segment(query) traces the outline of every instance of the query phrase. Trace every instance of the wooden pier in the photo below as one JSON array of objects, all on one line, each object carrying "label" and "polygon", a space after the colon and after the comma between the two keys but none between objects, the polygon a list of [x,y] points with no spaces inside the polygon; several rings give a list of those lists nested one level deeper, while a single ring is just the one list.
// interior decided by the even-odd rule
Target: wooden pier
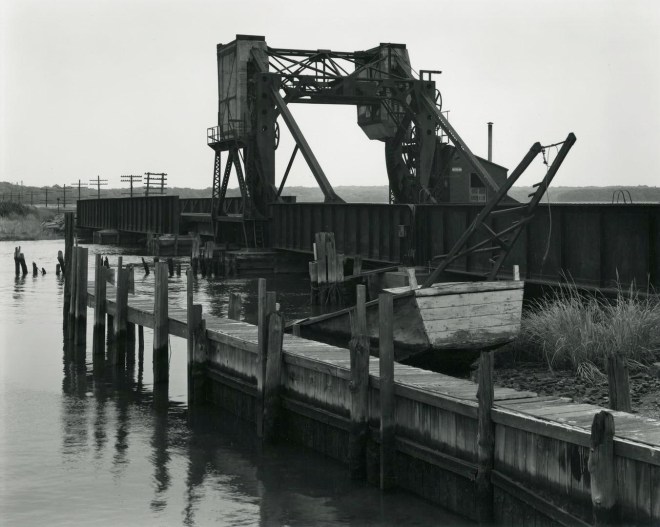
[{"label": "wooden pier", "polygon": [[[125,317],[127,324],[150,328],[159,336],[154,345],[155,382],[167,382],[167,363],[157,359],[168,334],[188,339],[189,404],[213,403],[256,425],[256,432],[269,441],[287,441],[309,447],[349,465],[354,478],[362,476],[383,488],[399,487],[416,493],[448,509],[485,523],[525,525],[591,525],[596,518],[651,525],[660,523],[660,421],[585,404],[576,404],[565,398],[491,386],[490,355],[483,355],[479,386],[470,381],[391,362],[392,354],[381,348],[381,358],[367,357],[353,341],[349,350],[282,333],[283,319],[277,311],[274,293],[267,293],[265,280],[260,281],[259,325],[206,315],[192,301],[192,273],[188,273],[189,292],[185,308],[167,302],[167,265],[162,261],[155,270],[161,290],[153,297],[128,293],[123,310],[124,293],[111,284],[105,284],[105,300],[98,280],[73,290],[74,295],[84,295],[87,306],[105,311],[109,317]],[[78,308],[78,322],[87,321]],[[115,320],[114,328],[123,328],[122,322]],[[126,280],[115,280],[121,289]]]}]

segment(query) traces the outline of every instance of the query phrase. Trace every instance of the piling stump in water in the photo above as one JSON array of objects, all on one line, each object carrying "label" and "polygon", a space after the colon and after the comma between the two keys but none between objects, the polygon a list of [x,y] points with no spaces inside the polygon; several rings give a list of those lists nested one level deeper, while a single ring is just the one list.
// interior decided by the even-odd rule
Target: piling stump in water
[{"label": "piling stump in water", "polygon": [[32,262],[33,274],[33,276],[38,276],[39,272],[39,269],[35,262]]},{"label": "piling stump in water", "polygon": [[364,285],[359,285],[355,294],[357,298],[355,316],[351,318],[352,337],[349,345],[351,377],[350,385],[351,397],[351,422],[349,434],[349,470],[352,479],[358,480],[366,478],[366,449],[369,429],[368,424],[369,367],[369,339],[367,330],[366,311],[366,293]]},{"label": "piling stump in water", "polygon": [[58,270],[57,274],[59,275],[59,272],[65,273],[65,264],[63,252],[60,249],[57,256],[58,264],[56,268]]},{"label": "piling stump in water", "polygon": [[174,263],[172,258],[168,258],[167,261],[169,276],[169,277],[173,277],[174,275]]},{"label": "piling stump in water", "polygon": [[154,383],[166,383],[169,379],[169,350],[168,345],[169,339],[168,316],[168,270],[166,262],[159,262],[155,264],[154,319],[153,348],[153,371]]},{"label": "piling stump in water", "polygon": [[145,272],[145,276],[148,276],[150,273],[149,267],[147,263],[144,258],[143,256],[141,259],[142,260],[143,268]]}]

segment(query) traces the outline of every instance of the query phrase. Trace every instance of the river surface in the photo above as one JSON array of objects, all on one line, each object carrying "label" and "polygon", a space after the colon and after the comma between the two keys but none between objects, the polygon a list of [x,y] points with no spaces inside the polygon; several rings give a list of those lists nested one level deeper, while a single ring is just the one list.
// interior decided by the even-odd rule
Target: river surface
[{"label": "river surface", "polygon": [[[184,340],[171,336],[170,380],[168,393],[153,392],[151,364],[151,330],[145,329],[145,356],[124,370],[92,368],[92,310],[88,312],[88,347],[85,361],[72,361],[64,341],[62,328],[63,280],[55,275],[56,253],[65,246],[63,241],[0,242],[0,526],[125,525],[456,525],[465,523],[460,518],[400,490],[384,494],[369,485],[350,481],[346,467],[313,452],[292,446],[265,447],[255,440],[254,433],[235,419],[210,409],[189,420],[186,404],[186,348]],[[211,280],[199,278],[195,283],[195,302],[203,305],[204,312],[219,316],[226,315],[229,292],[241,292],[245,319],[255,320],[256,279]],[[289,319],[308,315],[309,283],[299,275],[268,276],[268,290],[276,290],[283,310]],[[13,250],[20,243],[31,271],[31,261],[47,270],[47,275],[14,277]],[[93,277],[94,253],[107,255],[113,268],[123,250],[115,247],[91,245],[89,277]],[[185,276],[170,278],[170,304],[185,305]],[[152,291],[153,273],[146,277],[140,267],[135,272],[136,291]],[[140,262],[135,254],[123,254],[124,263]]]}]

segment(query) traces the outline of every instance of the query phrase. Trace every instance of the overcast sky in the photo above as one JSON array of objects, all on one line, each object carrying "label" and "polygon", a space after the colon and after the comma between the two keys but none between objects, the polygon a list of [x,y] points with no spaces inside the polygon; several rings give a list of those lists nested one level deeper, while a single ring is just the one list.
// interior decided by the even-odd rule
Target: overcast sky
[{"label": "overcast sky", "polygon": [[[476,154],[486,157],[488,120],[494,122],[494,161],[513,169],[533,142],[553,143],[574,132],[578,139],[554,185],[660,185],[660,0],[531,1],[328,1],[179,1],[3,0],[0,4],[2,103],[0,110],[0,180],[34,185],[61,184],[102,176],[118,187],[120,174],[166,171],[172,186],[208,187],[212,181],[213,152],[206,145],[206,128],[215,124],[217,108],[216,44],[232,41],[237,33],[264,35],[269,46],[350,51],[372,48],[382,42],[406,43],[414,69],[442,69],[438,82],[451,122]],[[292,110],[332,184],[386,185],[383,143],[368,140],[356,123],[355,107],[296,105]],[[289,184],[311,186],[315,183],[301,156],[297,157]],[[284,136],[277,154],[280,178],[294,143]],[[539,177],[531,172],[519,182],[533,184]]]}]

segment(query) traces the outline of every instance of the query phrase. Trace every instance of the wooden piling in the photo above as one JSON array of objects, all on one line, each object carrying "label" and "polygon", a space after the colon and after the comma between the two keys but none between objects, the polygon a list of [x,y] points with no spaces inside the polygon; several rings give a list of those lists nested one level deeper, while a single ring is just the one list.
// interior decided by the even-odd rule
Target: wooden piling
[{"label": "wooden piling", "polygon": [[315,305],[319,303],[319,294],[318,271],[318,261],[310,261],[309,264],[310,286],[310,304]]},{"label": "wooden piling", "polygon": [[493,359],[492,352],[482,351],[480,355],[477,396],[478,402],[478,424],[477,435],[478,465],[476,478],[477,508],[477,517],[481,525],[490,525],[493,521],[493,488],[491,480],[491,476],[494,464],[495,446],[495,439],[494,424],[492,420],[492,409],[494,402],[493,367]]},{"label": "wooden piling", "polygon": [[32,262],[33,277],[34,276],[38,276],[39,272],[39,269],[37,265],[36,266],[36,262]]},{"label": "wooden piling", "polygon": [[395,409],[394,386],[394,357],[393,334],[393,296],[388,293],[379,294],[379,354],[380,376],[380,433],[381,437],[380,454],[380,490],[392,489],[395,485]]},{"label": "wooden piling", "polygon": [[55,268],[58,269],[57,275],[58,274],[59,276],[59,272],[65,273],[65,264],[63,252],[60,250],[58,250],[57,259],[59,268],[57,267]]},{"label": "wooden piling", "polygon": [[94,308],[94,323],[93,354],[95,357],[100,356],[104,356],[105,350],[106,308],[106,282],[105,275],[106,269],[103,265],[101,254],[96,254],[95,261],[94,298],[95,305]]},{"label": "wooden piling", "polygon": [[20,276],[20,265],[19,258],[20,250],[20,246],[16,247],[15,248],[14,254],[15,270],[15,276]]},{"label": "wooden piling", "polygon": [[266,292],[266,280],[261,277],[258,281],[258,345],[257,368],[257,396],[256,401],[257,433],[258,437],[263,437],[263,398],[267,359],[268,325],[268,316],[275,311],[276,297],[275,292]]},{"label": "wooden piling", "polygon": [[172,258],[167,258],[167,263],[169,275],[169,277],[173,277],[174,275],[174,262]]},{"label": "wooden piling", "polygon": [[203,384],[205,376],[205,329],[202,317],[202,306],[198,304],[194,304],[193,285],[193,274],[192,269],[188,269],[186,274],[187,280],[187,358],[188,404],[190,406],[204,402],[204,388]]},{"label": "wooden piling", "polygon": [[134,294],[135,292],[135,284],[134,271],[135,267],[133,264],[129,264],[126,268],[128,275],[128,293],[130,294]]},{"label": "wooden piling", "polygon": [[619,353],[610,353],[607,358],[607,369],[609,396],[609,405],[611,409],[628,412],[632,411],[630,394],[628,368],[625,360]]},{"label": "wooden piling", "polygon": [[359,255],[357,255],[353,257],[353,273],[352,271],[353,276],[356,276],[361,274],[362,270],[362,257]]},{"label": "wooden piling", "polygon": [[61,271],[61,264],[59,263],[57,264],[56,265],[56,276],[58,276],[59,278]]},{"label": "wooden piling", "polygon": [[354,321],[352,319],[352,337],[349,345],[351,378],[350,384],[351,400],[351,424],[349,434],[349,468],[351,479],[357,480],[366,478],[366,449],[369,429],[368,424],[369,382],[369,340],[367,328],[366,309],[366,291],[364,285],[358,285],[356,293],[357,300]]},{"label": "wooden piling", "polygon": [[608,411],[601,411],[594,416],[591,431],[591,445],[588,465],[594,520],[596,526],[618,524],[619,517],[617,507],[617,491],[616,472],[614,454],[614,418]]},{"label": "wooden piling", "polygon": [[181,263],[179,262],[177,262],[176,267],[176,274],[177,276],[181,276]]},{"label": "wooden piling", "polygon": [[241,320],[242,298],[239,293],[230,293],[228,309],[228,318],[239,321]]},{"label": "wooden piling", "polygon": [[150,273],[149,267],[147,263],[144,258],[143,256],[141,259],[142,260],[143,268],[145,272],[145,274],[147,277]]},{"label": "wooden piling", "polygon": [[418,284],[415,269],[414,267],[409,267],[405,269],[408,276],[408,280],[410,288],[412,289],[416,289],[418,288]]},{"label": "wooden piling", "polygon": [[87,289],[88,279],[88,248],[77,247],[76,268],[77,277],[76,280],[76,288],[75,331],[76,340],[79,345],[84,345],[86,340],[87,314],[87,299],[88,293]]},{"label": "wooden piling", "polygon": [[153,350],[153,373],[154,383],[167,383],[169,380],[169,345],[168,310],[168,271],[166,262],[157,262],[155,265],[155,274],[154,315]]},{"label": "wooden piling", "polygon": [[127,329],[128,297],[128,269],[119,267],[117,270],[115,311],[113,331],[117,354],[114,354],[116,359],[115,364],[124,364],[126,347]]},{"label": "wooden piling", "polygon": [[284,315],[276,311],[269,315],[268,328],[267,361],[264,388],[264,401],[263,434],[264,440],[272,443],[276,441],[278,425],[280,420],[281,408],[281,382],[282,360],[282,351],[284,320]]},{"label": "wooden piling", "polygon": [[26,276],[28,272],[27,264],[26,263],[24,254],[21,252],[18,257],[21,270],[22,276]]},{"label": "wooden piling", "polygon": [[72,263],[72,257],[74,238],[74,212],[64,212],[65,228],[65,241],[64,264],[62,267],[65,277],[64,297],[65,311],[71,299]]},{"label": "wooden piling", "polygon": [[66,314],[67,318],[68,337],[73,337],[75,326],[75,321],[77,286],[77,267],[78,247],[73,247],[71,253],[70,265],[66,266],[68,267],[67,277],[70,283],[70,295],[68,304],[65,306],[69,309]]},{"label": "wooden piling", "polygon": [[141,324],[138,327],[138,347],[139,351],[143,351],[144,349],[144,328]]}]

